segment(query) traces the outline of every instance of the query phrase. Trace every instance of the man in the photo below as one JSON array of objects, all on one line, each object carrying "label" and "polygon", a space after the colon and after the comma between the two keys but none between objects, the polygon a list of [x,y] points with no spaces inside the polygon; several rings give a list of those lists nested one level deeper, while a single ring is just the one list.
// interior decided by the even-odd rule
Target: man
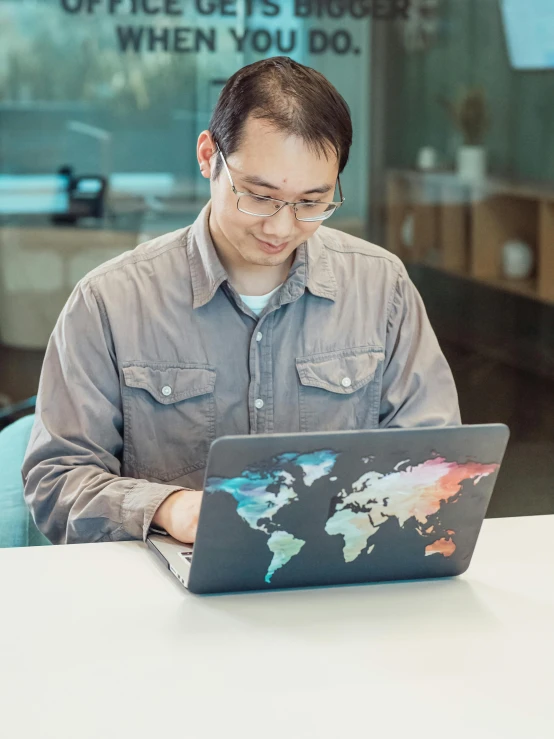
[{"label": "man", "polygon": [[202,494],[203,475],[210,443],[220,435],[448,425],[460,423],[457,397],[452,376],[428,321],[422,302],[399,259],[378,247],[322,225],[343,201],[339,176],[347,162],[353,133],[347,103],[320,73],[279,56],[247,66],[231,77],[221,94],[208,129],[198,136],[197,157],[203,176],[210,179],[211,199],[193,225],[158,238],[94,270],[76,287],[60,317],[48,346],[40,384],[35,425],[23,469],[26,497],[38,527],[54,542],[107,541],[146,537],[151,526],[162,528],[183,542],[194,542]]}]

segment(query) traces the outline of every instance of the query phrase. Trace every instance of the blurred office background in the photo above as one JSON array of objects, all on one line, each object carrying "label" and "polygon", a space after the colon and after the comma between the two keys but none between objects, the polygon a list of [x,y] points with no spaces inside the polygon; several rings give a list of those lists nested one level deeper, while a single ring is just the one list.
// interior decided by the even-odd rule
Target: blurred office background
[{"label": "blurred office background", "polygon": [[[505,422],[513,435],[488,515],[495,516],[554,513],[554,4],[549,0],[412,0],[408,19],[295,18],[292,0],[281,0],[279,18],[264,17],[262,5],[248,16],[245,0],[237,0],[235,16],[201,15],[191,2],[182,1],[183,16],[131,14],[131,4],[123,2],[116,16],[107,12],[108,3],[96,5],[93,12],[65,13],[59,0],[3,0],[0,6],[0,427],[32,409],[46,343],[59,313],[76,282],[97,265],[152,237],[191,224],[209,196],[208,183],[199,176],[195,155],[197,134],[207,127],[212,108],[226,79],[243,64],[282,52],[276,45],[278,28],[283,51],[295,33],[297,42],[290,56],[323,72],[337,87],[351,106],[355,135],[351,159],[342,180],[347,203],[328,225],[372,240],[399,255],[408,265],[457,380],[464,423]],[[217,53],[191,33],[186,44],[200,44],[197,52],[172,49],[175,28],[184,26],[217,32]],[[311,28],[335,37],[338,50],[312,54],[306,40]],[[143,28],[142,49],[121,51],[116,27]],[[230,31],[256,39],[258,52],[249,43],[238,53]],[[149,26],[164,40],[148,51]]]}]

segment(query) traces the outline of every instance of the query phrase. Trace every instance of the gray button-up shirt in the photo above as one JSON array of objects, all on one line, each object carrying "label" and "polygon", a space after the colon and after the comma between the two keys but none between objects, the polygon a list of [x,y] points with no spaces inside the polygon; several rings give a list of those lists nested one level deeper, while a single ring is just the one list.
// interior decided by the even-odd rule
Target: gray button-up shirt
[{"label": "gray button-up shirt", "polygon": [[450,425],[460,424],[457,395],[452,376],[427,317],[422,301],[400,261],[387,251],[354,237],[323,226],[298,249],[288,278],[257,319],[231,285],[215,250],[208,227],[209,203],[192,226],[157,238],[99,267],[77,285],[61,314],[48,345],[39,388],[36,419],[23,468],[26,498],[39,528],[55,543],[119,540],[145,537],[156,509],[169,494],[181,488],[201,489],[210,442],[222,435]]}]

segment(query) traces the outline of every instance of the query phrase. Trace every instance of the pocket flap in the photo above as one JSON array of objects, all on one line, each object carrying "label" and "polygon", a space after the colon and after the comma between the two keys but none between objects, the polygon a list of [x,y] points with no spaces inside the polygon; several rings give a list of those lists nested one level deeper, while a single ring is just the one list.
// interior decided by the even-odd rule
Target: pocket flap
[{"label": "pocket flap", "polygon": [[214,392],[216,373],[214,368],[207,365],[171,365],[163,363],[156,364],[135,364],[124,366],[123,371],[124,380],[127,387],[144,389],[157,401],[162,404],[167,405],[186,399],[195,397]]},{"label": "pocket flap", "polygon": [[356,349],[312,355],[295,359],[300,382],[304,385],[321,388],[338,394],[352,394],[372,380],[379,364],[384,358],[383,350],[373,347],[361,347]]}]

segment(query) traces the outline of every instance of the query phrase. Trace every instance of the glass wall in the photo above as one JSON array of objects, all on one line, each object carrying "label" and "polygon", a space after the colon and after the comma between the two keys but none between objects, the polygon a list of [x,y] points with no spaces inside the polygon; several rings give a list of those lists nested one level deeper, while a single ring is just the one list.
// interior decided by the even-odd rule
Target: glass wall
[{"label": "glass wall", "polygon": [[0,7],[0,403],[9,408],[35,394],[44,348],[57,317],[74,285],[92,268],[143,241],[192,222],[209,196],[208,184],[199,174],[194,150],[225,80],[242,65],[282,52],[321,71],[336,85],[351,107],[355,134],[351,160],[342,179],[346,204],[329,225],[375,241],[404,259],[421,294],[458,383],[464,423],[507,422],[513,437],[489,515],[554,512],[554,13],[548,0],[369,0],[357,2],[288,0],[3,0]]},{"label": "glass wall", "polygon": [[[325,73],[340,89],[350,105],[357,134],[351,157],[359,164],[348,169],[343,179],[347,200],[338,226],[363,234],[367,213],[370,21],[321,19],[314,30],[292,2],[272,3],[157,0],[6,0],[0,8],[0,181],[2,229],[0,233],[0,339],[7,347],[43,350],[59,312],[76,282],[95,266],[149,238],[182,227],[193,220],[209,196],[208,182],[198,174],[195,145],[199,132],[206,128],[218,95],[227,78],[244,64],[283,52]],[[339,29],[338,51],[345,51],[344,39],[360,53],[323,53]],[[68,177],[78,178],[71,199],[68,195]],[[354,57],[360,73],[350,74]]]},{"label": "glass wall", "polygon": [[408,23],[375,29],[373,63],[380,71],[379,99],[372,104],[373,147],[383,147],[378,169],[374,167],[372,192],[379,195],[372,211],[372,236],[405,261],[419,289],[458,384],[463,419],[465,423],[504,422],[512,429],[511,443],[489,514],[554,513],[554,4],[547,0],[438,0],[412,4],[420,10]]}]

